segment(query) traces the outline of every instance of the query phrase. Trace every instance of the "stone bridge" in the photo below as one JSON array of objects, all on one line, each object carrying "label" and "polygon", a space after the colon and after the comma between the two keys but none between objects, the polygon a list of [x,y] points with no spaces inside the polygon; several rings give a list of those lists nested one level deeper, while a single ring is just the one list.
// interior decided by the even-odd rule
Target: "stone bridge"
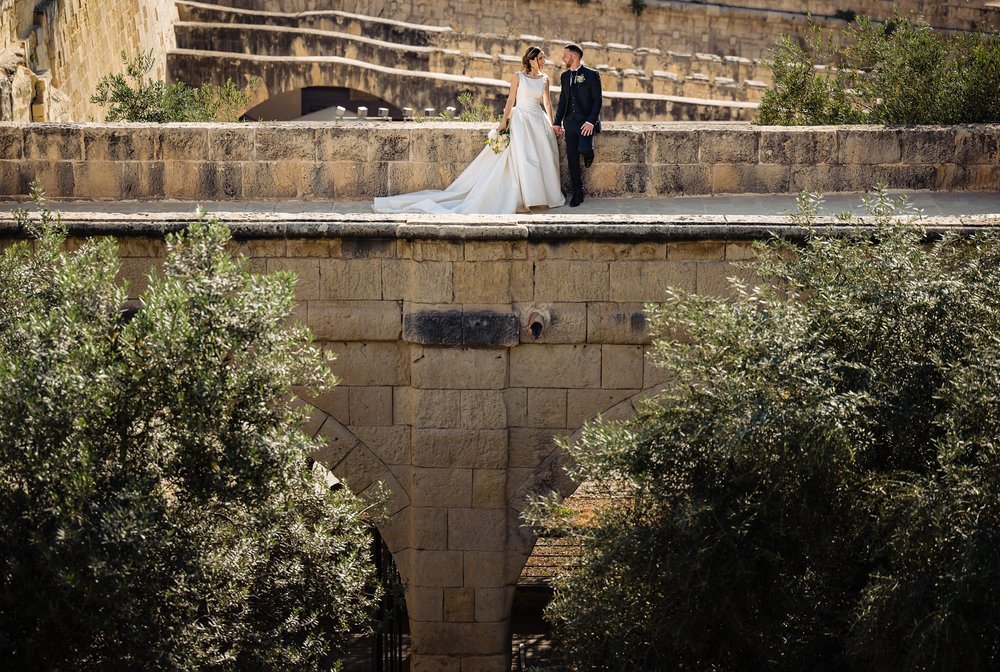
[{"label": "stone bridge", "polygon": [[[723,297],[753,241],[782,232],[801,235],[786,218],[536,215],[461,217],[336,214],[295,214],[292,199],[357,198],[413,186],[421,165],[471,156],[482,129],[467,125],[180,125],[0,125],[0,199],[23,198],[29,177],[38,177],[56,198],[91,199],[90,212],[65,215],[72,236],[116,235],[134,298],[144,290],[147,272],[163,262],[165,232],[184,226],[188,215],[156,213],[161,199],[217,202],[251,198],[281,200],[278,213],[223,214],[235,234],[234,251],[247,256],[253,272],[294,271],[298,276],[296,317],[310,327],[318,343],[339,356],[334,366],[343,384],[322,396],[299,395],[310,416],[306,429],[324,445],[315,456],[356,493],[384,486],[392,493],[388,519],[381,529],[405,583],[414,670],[508,671],[510,664],[510,616],[515,586],[536,539],[519,518],[529,495],[553,490],[567,496],[577,486],[566,477],[556,436],[572,436],[588,419],[627,417],[663,380],[646,359],[650,339],[643,304],[662,300],[667,286]],[[624,128],[607,132],[601,156],[613,172],[629,165],[631,196],[680,186],[652,176],[682,174],[705,189],[791,191],[798,170],[838,192],[880,175],[908,188],[996,189],[1000,175],[1000,127],[788,129],[721,126]],[[149,215],[102,214],[100,199],[150,200]],[[9,216],[0,216],[0,240],[18,235]],[[318,175],[331,181],[330,191],[315,191]]]}]

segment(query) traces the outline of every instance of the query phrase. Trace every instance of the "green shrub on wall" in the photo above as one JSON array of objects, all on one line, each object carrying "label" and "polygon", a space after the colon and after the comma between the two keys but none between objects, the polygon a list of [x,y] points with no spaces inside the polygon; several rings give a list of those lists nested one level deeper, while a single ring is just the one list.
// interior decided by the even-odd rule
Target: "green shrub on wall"
[{"label": "green shrub on wall", "polygon": [[306,463],[314,443],[299,430],[302,419],[291,402],[292,385],[330,383],[332,376],[304,329],[288,321],[295,301],[291,274],[254,275],[225,251],[230,234],[223,224],[200,221],[168,240],[165,263],[134,311],[123,312],[126,294],[116,279],[121,264],[112,238],[91,239],[74,252],[65,252],[66,230],[44,211],[42,223],[21,220],[39,238],[8,247],[0,257],[0,568],[0,659],[9,670],[323,670],[351,643],[351,630],[365,624],[374,602],[368,521],[360,501],[344,489],[333,493]]},{"label": "green shrub on wall", "polygon": [[208,121],[235,122],[248,108],[251,100],[250,91],[259,84],[254,80],[242,91],[230,79],[222,86],[206,84],[194,89],[182,83],[168,85],[161,80],[152,80],[147,77],[154,64],[152,51],[138,54],[130,60],[124,51],[121,55],[126,72],[106,75],[99,82],[90,102],[108,108],[105,121],[112,122],[122,121],[163,123],[172,122],[204,122]]},{"label": "green shrub on wall", "polygon": [[662,308],[650,308],[654,328],[653,361],[664,369],[664,389],[628,421],[588,424],[570,450],[576,478],[605,500],[594,514],[576,518],[555,499],[542,499],[529,517],[580,544],[583,553],[559,581],[548,613],[570,668],[581,672],[616,670],[847,672],[995,670],[1000,661],[1000,443],[1000,237],[995,230],[968,238],[954,232],[930,247],[919,225],[896,215],[896,205],[882,192],[868,201],[872,227],[838,237],[815,233],[800,245],[785,241],[759,245],[749,271],[768,282],[759,289],[735,283],[733,299],[671,292]]},{"label": "green shrub on wall", "polygon": [[[881,24],[863,16],[845,30],[837,45],[821,40],[815,27],[803,46],[787,36],[779,39],[771,61],[773,85],[761,101],[757,123],[768,125],[806,125],[852,123],[895,124],[933,124],[988,123],[1000,121],[1000,36],[993,33],[940,33],[918,18],[901,18]],[[833,70],[814,67],[823,64],[837,64]]]}]

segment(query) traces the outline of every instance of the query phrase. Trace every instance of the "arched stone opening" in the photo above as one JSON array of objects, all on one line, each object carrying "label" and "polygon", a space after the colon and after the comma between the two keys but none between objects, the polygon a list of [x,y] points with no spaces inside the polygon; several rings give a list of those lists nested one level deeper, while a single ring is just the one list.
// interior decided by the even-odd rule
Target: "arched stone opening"
[{"label": "arched stone opening", "polygon": [[[526,647],[527,664],[538,664],[551,635],[548,625],[542,617],[542,611],[553,594],[548,580],[571,560],[571,556],[578,551],[572,544],[556,539],[541,539],[522,523],[521,514],[531,497],[556,492],[562,500],[572,499],[575,494],[582,493],[585,498],[586,485],[573,481],[565,472],[570,463],[569,455],[560,448],[555,447],[510,501],[508,533],[513,542],[510,567],[515,585],[510,606],[511,616],[512,650],[516,650],[519,643]],[[641,401],[662,389],[662,384],[641,391],[601,412],[600,417],[605,420],[621,420],[634,416]],[[582,428],[570,435],[569,443],[578,441]]]},{"label": "arched stone opening", "polygon": [[[307,86],[276,94],[256,104],[242,115],[242,119],[254,121],[331,121],[343,118],[356,118],[361,116],[374,117],[379,116],[379,110],[384,107],[390,119],[399,120],[403,119],[403,109],[378,96],[359,90],[341,86]],[[364,116],[359,112],[359,108],[364,108]]]}]

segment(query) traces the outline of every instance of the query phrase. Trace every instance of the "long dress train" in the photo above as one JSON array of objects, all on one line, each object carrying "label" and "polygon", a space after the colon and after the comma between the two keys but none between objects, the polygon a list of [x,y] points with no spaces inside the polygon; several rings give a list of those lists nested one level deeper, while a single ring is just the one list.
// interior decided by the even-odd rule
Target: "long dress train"
[{"label": "long dress train", "polygon": [[510,122],[510,146],[497,155],[488,145],[445,190],[428,190],[374,199],[373,210],[385,213],[420,212],[427,213],[496,214],[513,214],[520,207],[528,208],[538,206],[558,207],[564,204],[559,171],[557,142],[543,104],[546,74],[536,79],[519,72],[520,81]]}]

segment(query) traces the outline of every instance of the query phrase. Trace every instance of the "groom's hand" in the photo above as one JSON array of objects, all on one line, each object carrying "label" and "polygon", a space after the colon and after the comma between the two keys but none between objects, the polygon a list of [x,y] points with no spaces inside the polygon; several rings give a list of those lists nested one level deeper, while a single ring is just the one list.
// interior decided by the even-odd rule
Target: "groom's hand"
[{"label": "groom's hand", "polygon": [[581,128],[581,136],[589,136],[593,134],[594,130],[594,125],[589,122],[585,122]]}]

